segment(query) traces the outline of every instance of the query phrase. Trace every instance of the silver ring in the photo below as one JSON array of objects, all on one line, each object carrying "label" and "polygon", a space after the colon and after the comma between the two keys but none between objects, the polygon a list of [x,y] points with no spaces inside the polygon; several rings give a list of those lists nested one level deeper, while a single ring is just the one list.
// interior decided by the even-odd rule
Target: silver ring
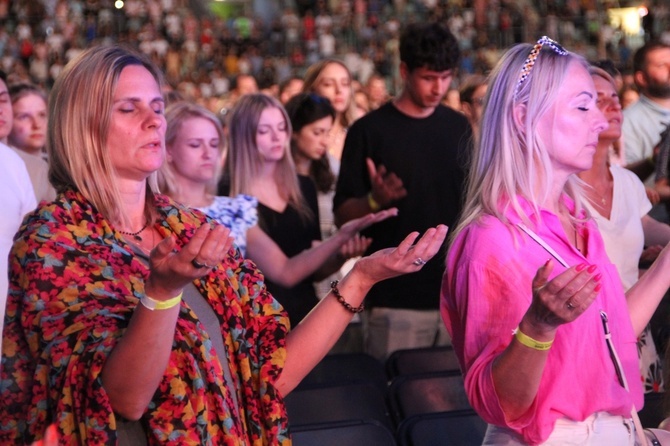
[{"label": "silver ring", "polygon": [[426,264],[427,262],[421,258],[419,256],[415,261],[414,259],[413,265],[418,266],[422,266]]},{"label": "silver ring", "polygon": [[572,303],[571,301],[567,301],[566,305],[569,310],[573,310],[575,307]]},{"label": "silver ring", "polygon": [[206,264],[203,264],[199,262],[195,259],[194,258],[191,262],[191,263],[196,269],[207,268],[212,268],[212,267]]}]

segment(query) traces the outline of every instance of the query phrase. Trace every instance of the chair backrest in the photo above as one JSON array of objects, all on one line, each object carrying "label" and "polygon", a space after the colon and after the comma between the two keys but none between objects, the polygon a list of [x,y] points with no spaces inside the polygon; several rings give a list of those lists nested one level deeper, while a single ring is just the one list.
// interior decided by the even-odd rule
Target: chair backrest
[{"label": "chair backrest", "polygon": [[452,346],[441,346],[439,347],[430,347],[398,350],[392,353],[386,361],[386,374],[391,381],[395,376],[443,371],[460,371],[460,366],[456,355]]},{"label": "chair backrest", "polygon": [[298,389],[303,389],[333,384],[342,384],[362,382],[368,382],[373,383],[383,394],[386,390],[387,386],[387,379],[383,364],[373,357],[364,353],[348,353],[344,354],[334,354],[325,356],[317,365],[301,382],[298,386]]},{"label": "chair backrest", "polygon": [[392,417],[397,425],[404,419],[415,415],[428,413],[472,409],[466,395],[463,378],[460,372],[439,372],[415,375],[404,375],[396,377],[389,387],[387,398],[391,411]]},{"label": "chair backrest", "polygon": [[403,420],[398,429],[398,438],[399,446],[477,446],[481,445],[485,435],[487,424],[474,411],[468,410],[444,412],[416,415]]},{"label": "chair backrest", "polygon": [[285,401],[290,425],[294,427],[313,424],[343,421],[369,421],[374,420],[390,428],[392,424],[385,402],[385,395],[374,384],[367,382],[330,385],[295,390],[285,397]]},{"label": "chair backrest", "polygon": [[396,442],[393,434],[384,424],[374,421],[361,422],[350,421],[346,422],[327,423],[315,425],[308,425],[290,429],[294,446],[396,446]]}]

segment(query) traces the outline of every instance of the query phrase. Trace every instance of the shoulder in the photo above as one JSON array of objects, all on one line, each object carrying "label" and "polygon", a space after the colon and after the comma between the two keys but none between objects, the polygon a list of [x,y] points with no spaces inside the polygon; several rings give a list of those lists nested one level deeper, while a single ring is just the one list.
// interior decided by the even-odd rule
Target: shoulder
[{"label": "shoulder", "polygon": [[462,258],[461,260],[476,258],[498,257],[514,247],[515,229],[510,225],[504,223],[496,217],[488,215],[483,215],[464,228],[456,237],[453,241],[449,250],[449,258],[455,255]]},{"label": "shoulder", "polygon": [[623,167],[614,165],[609,168],[615,180],[628,183],[632,185],[644,187],[644,185],[637,175],[633,172]]}]

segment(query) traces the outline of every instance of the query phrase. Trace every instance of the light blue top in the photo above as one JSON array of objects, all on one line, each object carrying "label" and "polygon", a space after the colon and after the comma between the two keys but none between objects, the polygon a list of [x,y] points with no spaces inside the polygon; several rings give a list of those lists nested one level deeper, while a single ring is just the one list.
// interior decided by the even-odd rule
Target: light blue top
[{"label": "light blue top", "polygon": [[241,194],[234,198],[225,196],[217,196],[210,206],[197,208],[213,219],[225,226],[231,229],[231,234],[242,255],[246,257],[247,235],[247,230],[256,225],[258,221],[257,206],[258,203],[256,198],[251,196]]}]

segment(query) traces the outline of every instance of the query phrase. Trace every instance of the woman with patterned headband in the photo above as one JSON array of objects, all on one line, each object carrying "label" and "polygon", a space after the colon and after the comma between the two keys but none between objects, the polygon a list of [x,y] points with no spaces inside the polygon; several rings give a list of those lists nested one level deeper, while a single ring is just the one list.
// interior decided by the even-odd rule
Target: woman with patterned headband
[{"label": "woman with patterned headband", "polygon": [[670,251],[664,249],[654,267],[625,295],[618,273],[607,257],[597,226],[585,210],[582,184],[575,174],[591,167],[600,132],[607,128],[607,121],[596,105],[597,93],[586,62],[545,36],[534,45],[518,45],[508,51],[491,75],[480,137],[471,168],[469,188],[462,217],[451,238],[442,292],[442,313],[464,372],[466,391],[473,407],[489,425],[484,444],[542,444],[635,445],[636,431],[632,413],[643,405],[635,342],[670,283],[670,275],[657,273],[670,267]]}]

